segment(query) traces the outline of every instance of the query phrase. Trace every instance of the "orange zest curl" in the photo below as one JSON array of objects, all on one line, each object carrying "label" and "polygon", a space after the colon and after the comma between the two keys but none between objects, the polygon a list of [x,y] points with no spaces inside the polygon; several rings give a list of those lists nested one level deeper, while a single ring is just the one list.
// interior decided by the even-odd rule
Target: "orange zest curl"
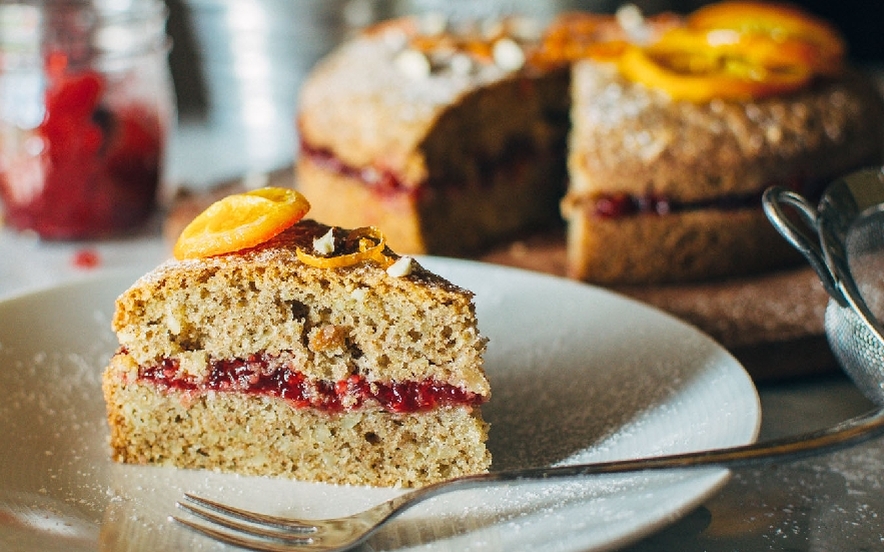
[{"label": "orange zest curl", "polygon": [[419,35],[411,38],[409,46],[426,54],[445,51],[452,53],[461,52],[471,55],[476,59],[485,62],[491,62],[493,58],[493,38],[487,38],[475,36],[463,36],[457,37],[450,35]]},{"label": "orange zest curl", "polygon": [[681,18],[671,13],[662,13],[642,19],[638,24],[642,28],[629,30],[624,28],[617,16],[613,15],[582,12],[566,12],[557,17],[530,56],[531,63],[537,66],[549,68],[563,66],[581,59],[589,59],[602,62],[616,62],[628,47],[636,41],[638,35],[645,35],[643,40],[649,40],[669,29],[683,24]]},{"label": "orange zest curl", "polygon": [[659,40],[645,47],[633,46],[626,49],[618,61],[618,67],[626,78],[666,92],[675,99],[702,102],[714,99],[752,100],[792,92],[807,86],[816,75],[835,75],[842,69],[845,46],[837,31],[825,22],[789,6],[747,1],[727,1],[701,8],[689,16],[684,27],[672,29],[662,35]]},{"label": "orange zest curl", "polygon": [[550,27],[537,49],[532,53],[531,60],[533,64],[543,67],[551,67],[586,58],[610,61],[618,58],[627,44],[614,16],[577,12],[571,12],[560,15]]},{"label": "orange zest curl", "polygon": [[356,250],[352,252],[329,256],[315,255],[298,248],[296,252],[298,259],[305,264],[318,268],[339,268],[352,266],[365,261],[372,261],[384,268],[390,267],[396,259],[386,254],[386,239],[382,232],[375,227],[363,227],[352,230],[345,239],[345,250]]},{"label": "orange zest curl", "polygon": [[228,196],[214,203],[199,215],[183,230],[174,247],[173,254],[178,260],[208,257],[243,250],[268,241],[303,218],[310,208],[310,204],[303,195],[294,190],[277,187],[267,187],[247,192]]},{"label": "orange zest curl", "polygon": [[487,61],[491,59],[491,45],[483,41],[476,38],[455,37],[448,35],[418,35],[411,38],[409,42],[409,47],[426,54],[439,51],[458,52],[462,52],[470,54],[479,59]]}]

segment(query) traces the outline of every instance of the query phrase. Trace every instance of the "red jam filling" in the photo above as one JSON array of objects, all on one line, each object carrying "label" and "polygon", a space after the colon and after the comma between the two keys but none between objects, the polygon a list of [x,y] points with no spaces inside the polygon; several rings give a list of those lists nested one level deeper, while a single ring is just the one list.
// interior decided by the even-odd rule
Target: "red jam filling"
[{"label": "red jam filling", "polygon": [[379,383],[367,381],[359,375],[353,375],[342,381],[311,381],[303,374],[289,367],[268,368],[271,359],[261,355],[253,355],[246,359],[215,361],[211,362],[209,378],[199,383],[191,378],[178,377],[178,361],[165,360],[158,366],[139,369],[139,380],[151,382],[158,386],[175,390],[201,392],[232,392],[279,397],[300,408],[313,408],[330,412],[338,412],[357,409],[370,401],[375,402],[388,411],[396,413],[408,413],[432,410],[439,407],[464,405],[477,406],[484,402],[483,397],[451,385],[433,380]]},{"label": "red jam filling", "polygon": [[417,191],[404,185],[402,181],[391,171],[375,167],[354,167],[346,163],[328,149],[315,147],[301,140],[300,145],[300,155],[310,159],[314,164],[325,170],[343,177],[360,181],[382,195],[402,194]]},{"label": "red jam filling", "polygon": [[155,109],[135,103],[112,106],[105,103],[103,97],[108,85],[103,75],[90,69],[73,74],[55,76],[45,94],[45,113],[42,123],[34,130],[16,129],[21,147],[14,153],[6,150],[6,163],[0,162],[0,193],[5,204],[5,217],[12,227],[34,230],[43,237],[61,239],[99,236],[135,227],[147,219],[155,206],[164,129]]},{"label": "red jam filling", "polygon": [[[709,200],[690,202],[678,202],[658,194],[633,195],[625,193],[605,194],[595,197],[589,211],[594,217],[602,219],[612,219],[641,215],[657,215],[662,216],[673,213],[704,209],[733,210],[760,207],[763,190],[754,193],[725,195]],[[807,196],[813,197],[819,193],[819,183],[815,183],[804,177],[797,176],[781,184]]]},{"label": "red jam filling", "polygon": [[761,193],[722,196],[713,200],[693,202],[676,202],[664,197],[651,194],[640,196],[618,193],[597,197],[592,207],[592,214],[596,217],[606,219],[614,219],[637,215],[652,214],[663,216],[671,213],[710,208],[723,210],[742,209],[761,205]]},{"label": "red jam filling", "polygon": [[[396,174],[389,170],[376,167],[355,167],[348,164],[335,155],[330,149],[314,147],[301,139],[299,154],[321,168],[334,174],[360,182],[382,196],[390,196],[396,194],[420,194],[423,186],[413,187],[406,186]],[[497,175],[504,171],[519,172],[525,165],[540,156],[535,145],[528,140],[515,138],[509,141],[501,153],[496,156],[487,156],[477,155],[476,164],[477,179],[479,184],[490,186]],[[454,188],[465,183],[451,180],[429,183],[430,187],[443,187]]]}]

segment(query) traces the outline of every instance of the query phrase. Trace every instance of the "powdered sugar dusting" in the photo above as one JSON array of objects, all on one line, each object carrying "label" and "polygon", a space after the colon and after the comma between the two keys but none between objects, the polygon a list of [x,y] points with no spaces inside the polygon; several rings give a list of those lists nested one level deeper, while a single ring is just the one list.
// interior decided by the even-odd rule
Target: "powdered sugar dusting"
[{"label": "powdered sugar dusting", "polygon": [[[485,414],[492,424],[490,446],[495,457],[494,469],[617,457],[730,443],[747,439],[754,429],[731,423],[736,411],[751,412],[752,392],[728,358],[707,339],[681,325],[649,314],[627,301],[589,293],[586,286],[464,263],[421,258],[420,263],[477,292],[480,325],[491,338],[487,366],[494,392]],[[15,492],[0,495],[0,507],[24,520],[27,512],[40,512],[47,521],[41,528],[20,529],[41,549],[51,549],[62,530],[78,538],[72,550],[110,549],[147,550],[214,550],[216,545],[167,521],[182,493],[193,492],[264,512],[306,517],[323,517],[350,514],[402,492],[396,489],[355,488],[148,466],[119,465],[110,461],[99,376],[116,343],[108,325],[115,296],[133,280],[120,278],[80,288],[63,303],[53,296],[24,305],[15,313],[19,323],[45,329],[26,340],[0,313],[0,360],[12,369],[0,371],[0,381],[11,399],[0,405],[0,440],[16,445],[0,451],[0,463],[11,468],[0,474],[0,488]],[[428,550],[585,550],[635,537],[637,524],[646,529],[670,519],[722,481],[720,470],[707,472],[626,476],[482,489],[438,497],[406,513],[370,541],[373,550],[390,550],[413,546]]]},{"label": "powdered sugar dusting", "polygon": [[[409,52],[399,42],[371,36],[358,38],[342,46],[339,52],[329,59],[319,73],[323,83],[322,91],[326,93],[338,90],[354,97],[374,98],[399,107],[407,105],[407,109],[398,109],[402,117],[426,118],[429,112],[449,104],[466,91],[474,87],[487,84],[505,77],[511,72],[492,64],[484,64],[469,72],[450,71],[426,72],[418,78],[410,71],[403,71],[396,59],[404,52]],[[314,92],[308,85],[303,94],[304,107],[308,110]]]},{"label": "powdered sugar dusting", "polygon": [[[583,61],[574,65],[572,84],[573,101],[570,152],[573,164],[580,160],[582,179],[572,175],[572,190],[579,192],[622,191],[638,194],[649,191],[683,201],[692,201],[717,197],[723,193],[756,193],[778,179],[789,182],[797,176],[808,172],[807,165],[816,163],[821,172],[844,170],[833,167],[823,170],[824,160],[807,161],[823,152],[834,158],[854,159],[851,163],[862,165],[863,151],[873,151],[853,141],[879,131],[867,122],[876,119],[877,99],[873,100],[869,87],[850,75],[807,88],[790,95],[778,95],[745,102],[720,101],[694,102],[674,100],[663,91],[630,81],[618,73],[617,65]],[[687,186],[684,174],[694,177]]]}]

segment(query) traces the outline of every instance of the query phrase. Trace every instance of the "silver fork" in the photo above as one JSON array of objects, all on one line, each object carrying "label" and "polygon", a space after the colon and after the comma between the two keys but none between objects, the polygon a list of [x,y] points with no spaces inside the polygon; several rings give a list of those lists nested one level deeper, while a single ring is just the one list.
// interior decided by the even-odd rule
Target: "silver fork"
[{"label": "silver fork", "polygon": [[596,475],[703,466],[742,467],[777,461],[794,460],[837,450],[860,443],[884,434],[884,406],[829,428],[787,438],[749,445],[656,457],[589,464],[531,468],[465,476],[422,487],[354,515],[335,519],[305,520],[266,515],[242,510],[190,494],[177,503],[177,507],[211,523],[207,524],[182,517],[170,516],[176,521],[196,531],[225,543],[248,549],[266,552],[294,552],[298,551],[329,552],[348,550],[364,542],[388,521],[409,508],[427,499],[448,492],[485,486]]}]

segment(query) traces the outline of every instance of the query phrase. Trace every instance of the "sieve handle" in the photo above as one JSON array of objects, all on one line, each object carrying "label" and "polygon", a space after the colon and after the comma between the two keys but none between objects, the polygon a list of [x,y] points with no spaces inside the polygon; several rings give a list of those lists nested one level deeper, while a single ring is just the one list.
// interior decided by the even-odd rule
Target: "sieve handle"
[{"label": "sieve handle", "polygon": [[[839,288],[837,279],[827,262],[819,242],[819,234],[818,211],[804,197],[795,192],[779,186],[775,186],[765,190],[762,199],[763,208],[768,218],[778,232],[796,249],[805,257],[817,274],[828,294],[842,306],[846,306],[847,302]],[[786,215],[782,208],[785,204],[795,210],[806,227],[805,230],[799,227],[790,219]],[[806,230],[811,230],[813,237],[807,235]]]}]

